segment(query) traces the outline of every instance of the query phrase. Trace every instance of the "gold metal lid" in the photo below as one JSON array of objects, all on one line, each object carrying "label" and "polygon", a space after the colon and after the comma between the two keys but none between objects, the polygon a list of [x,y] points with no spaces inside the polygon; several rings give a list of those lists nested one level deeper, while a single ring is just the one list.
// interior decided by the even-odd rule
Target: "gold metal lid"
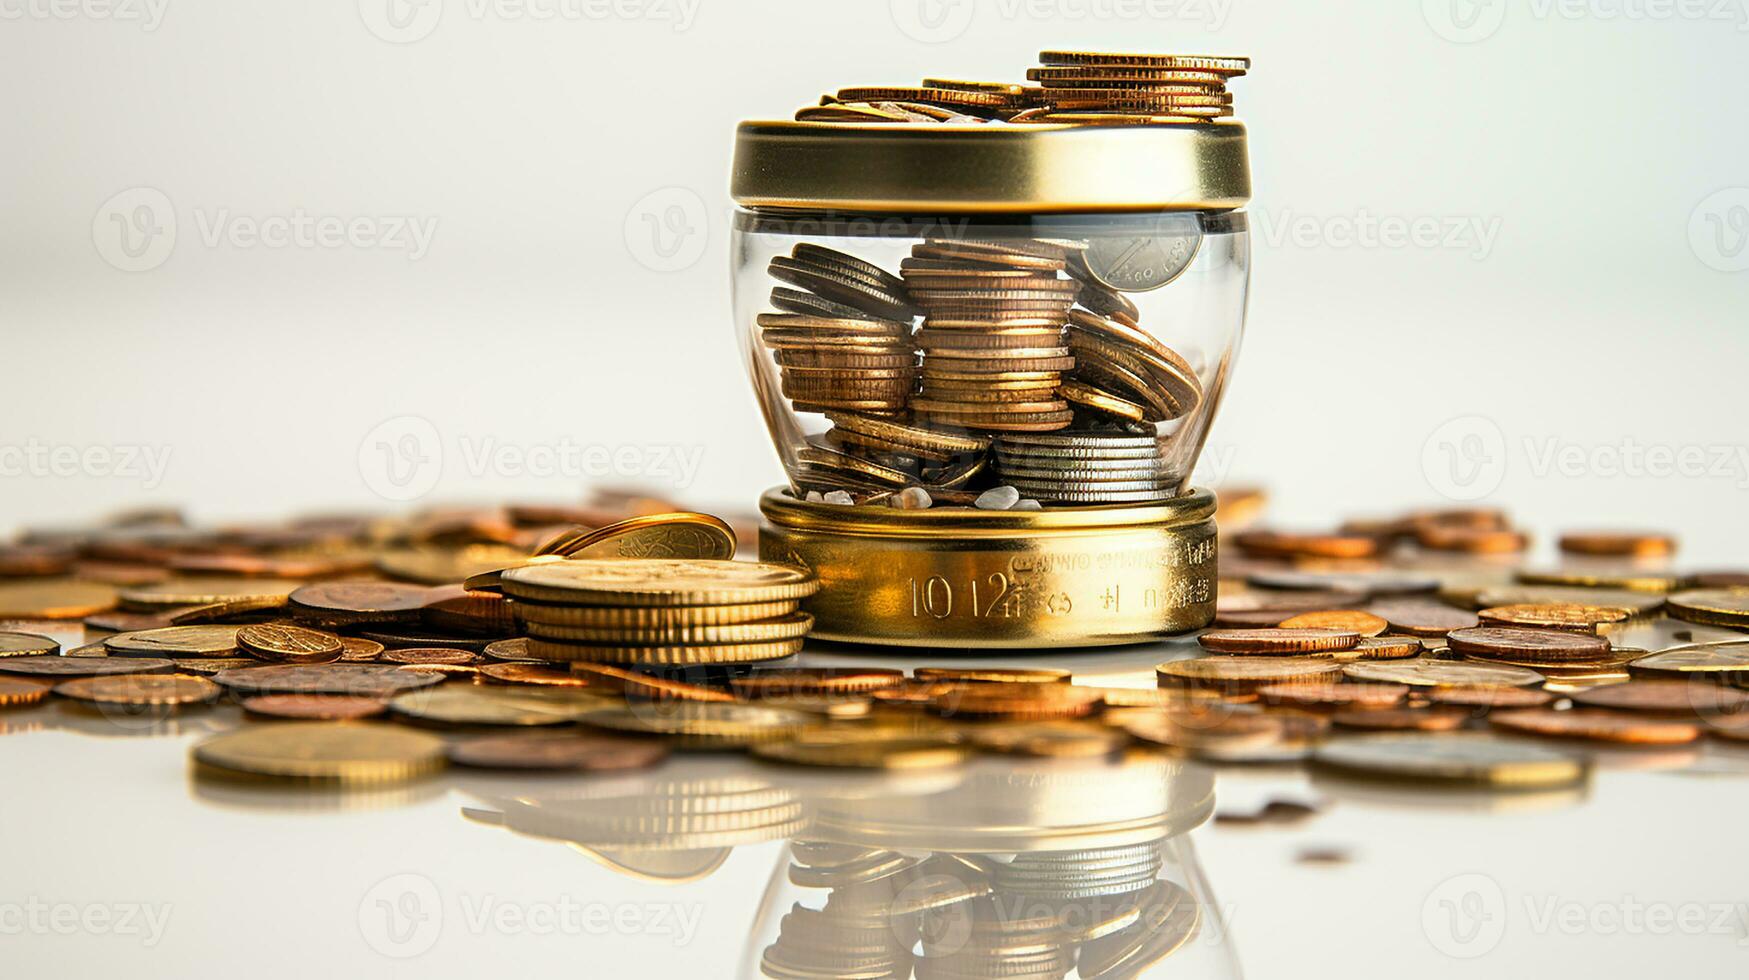
[{"label": "gold metal lid", "polygon": [[1034,213],[1225,210],[1243,206],[1251,196],[1246,129],[1242,123],[1224,121],[1191,125],[852,124],[829,122],[749,121],[738,126],[730,194],[745,207],[900,213]]}]

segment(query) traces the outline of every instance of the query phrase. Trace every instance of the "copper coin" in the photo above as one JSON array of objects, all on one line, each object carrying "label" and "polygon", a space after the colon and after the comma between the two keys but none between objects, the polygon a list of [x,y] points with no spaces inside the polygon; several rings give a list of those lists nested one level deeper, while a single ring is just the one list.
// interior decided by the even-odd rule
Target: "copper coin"
[{"label": "copper coin", "polygon": [[1360,730],[1381,731],[1452,731],[1462,727],[1469,716],[1467,712],[1459,710],[1435,710],[1399,707],[1342,710],[1332,714],[1331,719],[1336,726]]},{"label": "copper coin", "polygon": [[535,733],[529,734],[484,736],[456,742],[449,747],[449,760],[459,765],[481,768],[531,770],[604,771],[648,768],[664,760],[670,751],[660,741],[578,734]]},{"label": "copper coin", "polygon": [[51,690],[47,684],[4,678],[0,678],[0,708],[22,707],[35,704],[43,700]]},{"label": "copper coin", "polygon": [[1262,629],[1258,630],[1219,630],[1207,632],[1198,637],[1199,644],[1206,649],[1217,653],[1238,654],[1274,654],[1287,655],[1337,651],[1349,649],[1357,644],[1361,637],[1357,632],[1335,629]]},{"label": "copper coin", "polygon": [[137,674],[105,677],[89,677],[66,681],[55,686],[55,694],[74,700],[101,705],[151,707],[170,707],[210,703],[220,696],[222,689],[206,678],[182,674]]},{"label": "copper coin", "polygon": [[225,670],[213,676],[215,682],[241,696],[282,693],[291,694],[334,694],[385,699],[399,693],[442,683],[443,676],[402,671],[398,666],[370,664],[322,664],[318,665],[275,665]]},{"label": "copper coin", "polygon": [[486,657],[495,660],[511,662],[533,660],[528,651],[528,637],[516,637],[491,642],[484,648],[483,652]]},{"label": "copper coin", "polygon": [[385,649],[385,645],[376,641],[360,637],[341,637],[342,651],[339,661],[352,663],[377,661]]},{"label": "copper coin", "polygon": [[1493,685],[1528,686],[1541,685],[1545,679],[1539,672],[1525,667],[1471,663],[1426,658],[1411,660],[1348,663],[1339,669],[1350,680],[1407,684],[1414,687],[1431,687]]},{"label": "copper coin", "polygon": [[1564,533],[1559,540],[1559,546],[1562,551],[1573,554],[1620,557],[1658,557],[1672,555],[1677,547],[1673,536],[1661,532],[1645,531],[1585,531]]},{"label": "copper coin", "polygon": [[1490,713],[1489,721],[1492,725],[1508,731],[1556,737],[1584,739],[1620,743],[1669,745],[1691,743],[1701,735],[1700,729],[1692,723],[1646,718],[1592,709],[1561,711],[1550,709],[1525,709]]},{"label": "copper coin", "polygon": [[1627,682],[1597,686],[1574,692],[1569,695],[1575,704],[1593,708],[1615,709],[1685,717],[1731,715],[1742,714],[1749,706],[1749,694],[1698,678],[1692,681],[1676,680],[1631,680]]},{"label": "copper coin", "polygon": [[1407,636],[1382,636],[1378,637],[1363,637],[1355,647],[1337,653],[1336,658],[1340,660],[1392,660],[1413,658],[1421,654],[1426,646],[1419,638]]},{"label": "copper coin", "polygon": [[1473,613],[1440,603],[1421,600],[1394,600],[1370,604],[1368,610],[1386,620],[1392,631],[1422,637],[1437,637],[1446,635],[1453,630],[1473,628],[1479,625],[1479,619]]},{"label": "copper coin", "polygon": [[950,685],[935,696],[927,707],[931,712],[944,717],[997,718],[1021,720],[1080,717],[1094,712],[1101,704],[1098,691],[1059,683],[1015,682],[971,682]]},{"label": "copper coin", "polygon": [[1191,659],[1164,662],[1156,666],[1156,679],[1161,687],[1181,686],[1204,687],[1240,694],[1250,694],[1263,685],[1275,683],[1325,681],[1339,677],[1343,669],[1341,664],[1328,657],[1263,657],[1238,655],[1234,656],[1207,656]]},{"label": "copper coin", "polygon": [[335,695],[313,695],[279,694],[245,698],[240,704],[244,711],[258,716],[292,720],[332,721],[356,720],[378,716],[386,710],[386,702],[376,698]]},{"label": "copper coin", "polygon": [[509,684],[525,684],[562,687],[602,687],[601,683],[584,674],[575,674],[561,666],[557,667],[546,664],[526,663],[491,663],[478,667],[479,674],[491,681]]},{"label": "copper coin", "polygon": [[1491,709],[1496,708],[1522,708],[1541,707],[1551,704],[1556,696],[1542,688],[1495,685],[1446,686],[1432,688],[1425,692],[1425,696],[1431,703],[1457,707]]},{"label": "copper coin", "polygon": [[65,579],[33,579],[0,582],[0,619],[79,619],[111,608],[117,604],[117,591],[110,586],[98,583]]},{"label": "copper coin", "polygon": [[615,691],[629,698],[707,702],[729,702],[737,700],[734,696],[716,688],[672,680],[607,664],[577,661],[570,664],[572,673],[589,681],[591,686],[609,691]]},{"label": "copper coin", "polygon": [[473,663],[477,658],[471,651],[447,648],[399,648],[390,650],[381,655],[380,660],[385,663],[393,663],[409,665],[463,665]]},{"label": "copper coin", "polygon": [[1451,632],[1446,638],[1452,652],[1482,659],[1496,658],[1517,662],[1547,662],[1555,664],[1594,661],[1608,658],[1612,644],[1605,638],[1593,635],[1559,631],[1505,627],[1477,627]]},{"label": "copper coin", "polygon": [[51,638],[37,634],[18,632],[0,632],[0,658],[27,656],[54,655],[59,654],[61,650],[60,644]]},{"label": "copper coin", "polygon": [[1373,614],[1356,610],[1320,610],[1300,613],[1276,624],[1282,629],[1330,629],[1357,633],[1362,637],[1374,637],[1384,633],[1390,627],[1386,620]]},{"label": "copper coin", "polygon": [[167,610],[149,613],[133,612],[122,610],[111,610],[85,617],[84,624],[87,628],[115,632],[141,631],[168,627],[176,624],[173,615],[194,607],[178,607]]},{"label": "copper coin", "polygon": [[1594,633],[1601,624],[1620,622],[1630,617],[1630,610],[1617,607],[1578,603],[1519,603],[1481,609],[1477,615],[1483,625],[1572,630]]},{"label": "copper coin", "polygon": [[138,657],[118,658],[95,656],[48,656],[0,658],[0,673],[36,676],[63,677],[88,677],[171,671],[175,665],[170,659]]},{"label": "copper coin", "polygon": [[416,585],[375,581],[354,580],[316,583],[302,586],[289,595],[294,616],[301,620],[334,625],[350,623],[399,623],[416,622],[429,594],[428,588]]},{"label": "copper coin", "polygon": [[1327,707],[1383,707],[1393,705],[1405,699],[1411,690],[1407,685],[1384,683],[1363,683],[1321,682],[1262,686],[1257,692],[1259,699],[1266,704],[1322,708]]},{"label": "copper coin", "polygon": [[340,659],[344,651],[344,643],[333,634],[301,627],[276,624],[258,624],[242,627],[236,631],[236,645],[242,650],[262,660],[289,663],[325,663]]},{"label": "copper coin", "polygon": [[1066,683],[1071,682],[1072,675],[1070,671],[1056,668],[952,668],[918,667],[913,670],[914,679],[925,682]]},{"label": "copper coin", "polygon": [[1233,536],[1233,543],[1243,552],[1260,556],[1286,558],[1304,557],[1348,559],[1374,557],[1381,546],[1378,538],[1366,535],[1318,534],[1260,530],[1241,532]]}]

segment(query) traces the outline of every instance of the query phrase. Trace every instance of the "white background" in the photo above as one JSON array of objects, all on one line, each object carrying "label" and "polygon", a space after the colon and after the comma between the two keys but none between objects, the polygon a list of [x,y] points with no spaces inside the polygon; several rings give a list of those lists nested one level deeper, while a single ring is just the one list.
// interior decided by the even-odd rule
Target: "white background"
[{"label": "white background", "polygon": [[[159,483],[137,470],[59,475],[39,466],[0,479],[1,525],[77,520],[141,500],[185,504],[199,517],[273,516],[320,507],[385,507],[360,473],[359,446],[379,423],[409,414],[430,421],[442,443],[442,474],[422,501],[575,498],[580,479],[466,464],[464,453],[488,446],[677,446],[702,456],[686,500],[741,508],[780,476],[739,366],[728,321],[727,168],[737,119],[781,116],[840,84],[913,83],[925,73],[1017,80],[1043,46],[1249,53],[1257,68],[1233,86],[1252,137],[1256,269],[1248,338],[1201,477],[1209,484],[1267,483],[1288,525],[1443,501],[1422,452],[1436,431],[1431,470],[1482,460],[1480,487],[1538,531],[1593,524],[1654,525],[1682,530],[1691,559],[1717,563],[1744,553],[1749,527],[1733,519],[1749,479],[1740,379],[1749,349],[1745,319],[1749,255],[1749,36],[1743,4],[1644,7],[1645,0],[1597,0],[1594,7],[1469,0],[1324,4],[1223,0],[1224,6],[983,0],[830,3],[621,0],[624,17],[579,5],[548,19],[475,0],[344,0],[272,5],[170,0],[121,9],[0,0],[0,121],[0,322],[8,354],[0,447],[148,447],[169,460]],[[405,216],[435,227],[426,254],[361,245],[266,248],[207,236],[298,212],[343,220]],[[120,272],[103,258],[117,231],[99,212],[114,194],[143,187],[163,193],[179,223],[169,256],[149,271]],[[1345,232],[1367,219],[1457,221],[1472,229],[1457,247],[1346,244]],[[1615,451],[1636,446],[1703,453],[1708,473],[1614,472]],[[651,259],[648,225],[678,199],[698,219],[673,260]],[[1576,468],[1543,466],[1551,448],[1577,455]],[[398,34],[384,17],[391,1],[411,18]]]}]

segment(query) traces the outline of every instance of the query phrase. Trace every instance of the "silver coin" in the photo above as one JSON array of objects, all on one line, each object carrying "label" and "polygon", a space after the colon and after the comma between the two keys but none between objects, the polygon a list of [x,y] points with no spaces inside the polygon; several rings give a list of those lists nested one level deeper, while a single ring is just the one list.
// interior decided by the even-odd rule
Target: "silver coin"
[{"label": "silver coin", "polygon": [[1158,492],[1172,482],[1164,478],[1141,480],[1103,481],[1091,479],[1081,480],[1069,479],[1045,481],[1010,479],[1006,482],[1025,493],[1032,491],[1050,494],[1058,494],[1076,492],[1095,492],[1103,494],[1109,493]]},{"label": "silver coin", "polygon": [[1099,284],[1124,292],[1143,292],[1163,287],[1178,278],[1191,264],[1200,250],[1203,235],[1196,215],[1164,216],[1154,234],[1148,236],[1097,238],[1090,241],[1084,256],[1085,268]]},{"label": "silver coin", "polygon": [[1100,484],[1135,481],[1157,486],[1163,482],[1164,475],[1158,466],[1144,466],[1137,468],[1134,461],[1121,461],[1128,464],[1122,468],[1114,468],[1108,465],[1085,465],[1072,468],[1031,468],[1010,466],[1004,462],[998,469],[1003,480],[1048,484],[1089,482]]},{"label": "silver coin", "polygon": [[1015,433],[1001,435],[996,442],[999,450],[1004,449],[1029,452],[1035,447],[1039,449],[1136,449],[1141,448],[1158,449],[1157,439],[1150,435],[1131,435],[1098,433],[1040,434]]}]

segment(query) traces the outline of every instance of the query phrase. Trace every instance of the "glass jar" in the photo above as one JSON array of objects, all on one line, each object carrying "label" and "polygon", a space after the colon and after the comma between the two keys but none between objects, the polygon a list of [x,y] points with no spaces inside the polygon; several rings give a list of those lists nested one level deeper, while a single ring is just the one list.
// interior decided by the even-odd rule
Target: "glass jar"
[{"label": "glass jar", "polygon": [[1208,496],[1186,486],[1231,372],[1243,326],[1249,273],[1248,178],[1244,126],[897,126],[804,123],[743,123],[735,164],[734,303],[738,342],[789,486],[766,495],[765,557],[813,566],[826,587],[814,610],[823,638],[886,643],[944,642],[955,646],[1055,646],[1126,642],[1206,625],[1213,603],[1213,548]]}]

